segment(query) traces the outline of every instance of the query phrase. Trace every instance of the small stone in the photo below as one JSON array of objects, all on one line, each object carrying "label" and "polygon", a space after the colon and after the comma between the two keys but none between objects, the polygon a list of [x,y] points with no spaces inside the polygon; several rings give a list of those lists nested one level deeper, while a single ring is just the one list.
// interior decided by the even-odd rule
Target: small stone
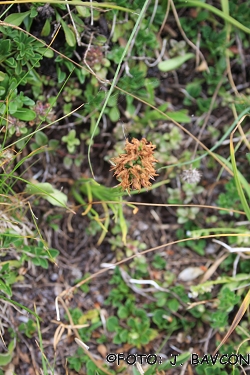
[{"label": "small stone", "polygon": [[50,275],[50,281],[55,282],[56,282],[58,278],[58,274],[56,273],[54,273]]}]

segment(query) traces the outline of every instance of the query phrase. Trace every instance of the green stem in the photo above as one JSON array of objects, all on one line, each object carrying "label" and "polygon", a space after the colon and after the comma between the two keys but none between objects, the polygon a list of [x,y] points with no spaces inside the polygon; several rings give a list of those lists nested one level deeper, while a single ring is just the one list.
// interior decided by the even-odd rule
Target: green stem
[{"label": "green stem", "polygon": [[107,95],[104,103],[94,128],[90,139],[90,143],[88,149],[88,160],[90,168],[91,173],[94,179],[95,179],[91,163],[90,156],[91,147],[94,136],[99,125],[101,119],[103,115],[109,99],[117,82],[118,75],[120,71],[121,67],[121,66],[130,46],[132,41],[136,34],[137,30],[146,10],[148,5],[150,2],[150,0],[146,0],[142,9],[139,15],[136,23],[133,29],[129,39],[126,45],[122,55],[119,62],[118,66],[116,70],[115,75],[110,88]]},{"label": "green stem", "polygon": [[213,6],[203,2],[194,0],[189,0],[191,1],[186,1],[182,3],[183,4],[177,6],[177,8],[190,7],[199,7],[207,9],[223,19],[229,23],[230,23],[239,29],[240,29],[245,32],[245,33],[250,34],[250,29],[247,27],[243,25],[235,19],[234,18]]}]

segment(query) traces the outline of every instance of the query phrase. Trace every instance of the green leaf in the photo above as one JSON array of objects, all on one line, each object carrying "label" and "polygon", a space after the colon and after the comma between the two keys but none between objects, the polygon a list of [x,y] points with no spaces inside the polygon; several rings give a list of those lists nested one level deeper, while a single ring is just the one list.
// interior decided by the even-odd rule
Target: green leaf
[{"label": "green leaf", "polygon": [[119,328],[119,323],[118,318],[114,316],[110,316],[107,320],[107,324],[106,326],[108,331],[113,332],[117,329],[118,326]]},{"label": "green leaf", "polygon": [[183,1],[183,6],[186,7],[193,7],[197,6],[198,7],[202,7],[207,9],[223,19],[228,22],[240,29],[244,31],[245,33],[250,34],[250,28],[249,28],[245,26],[234,18],[217,8],[211,5],[199,0],[191,0],[187,1]]},{"label": "green leaf", "polygon": [[89,8],[82,6],[76,6],[76,9],[80,15],[84,18],[90,17],[91,13]]},{"label": "green leaf", "polygon": [[37,144],[37,145],[42,146],[46,145],[48,143],[48,139],[47,135],[42,132],[43,131],[38,131],[35,135],[35,140]]},{"label": "green leaf", "polygon": [[190,121],[191,121],[189,116],[185,113],[187,111],[181,110],[183,111],[170,112],[166,112],[166,115],[170,117],[172,119],[178,122],[183,123],[190,123]]},{"label": "green leaf", "polygon": [[[237,177],[240,182],[244,188],[248,196],[248,199],[250,199],[250,190],[248,182],[241,172],[238,169],[237,172]],[[223,163],[233,171],[233,167],[231,163],[226,159],[224,158],[220,155],[219,154],[215,154]]]},{"label": "green leaf", "polygon": [[67,44],[72,47],[74,47],[76,44],[76,40],[74,32],[70,29],[68,25],[61,19],[60,22],[64,31],[65,36]]},{"label": "green leaf", "polygon": [[6,17],[4,21],[4,22],[9,23],[16,26],[20,26],[23,21],[30,13],[30,11],[26,11],[28,12],[20,13],[13,13]]},{"label": "green leaf", "polygon": [[6,58],[5,62],[7,65],[13,68],[16,68],[17,67],[17,63],[13,57],[11,57],[7,59]]},{"label": "green leaf", "polygon": [[73,161],[70,157],[66,156],[65,158],[64,156],[63,162],[64,166],[68,169],[72,166],[73,162]]},{"label": "green leaf", "polygon": [[172,311],[176,312],[178,309],[179,308],[179,304],[178,300],[174,299],[172,299],[168,301],[168,308]]},{"label": "green leaf", "polygon": [[5,56],[10,52],[11,47],[11,43],[10,39],[5,39],[7,40],[1,40],[0,45],[1,53],[4,57]]},{"label": "green leaf", "polygon": [[32,257],[31,259],[32,263],[36,266],[40,266],[40,260],[42,260],[38,257]]},{"label": "green leaf", "polygon": [[4,87],[2,86],[0,86],[0,96],[4,95],[5,91],[6,91]]},{"label": "green leaf", "polygon": [[41,258],[40,259],[40,266],[45,269],[48,269],[48,263],[47,259]]},{"label": "green leaf", "polygon": [[47,249],[48,256],[51,258],[56,258],[59,254],[60,252],[58,250],[54,249],[49,249],[48,251]]},{"label": "green leaf", "polygon": [[[235,182],[240,200],[248,220],[250,220],[250,208],[247,200],[242,187],[241,182],[241,176],[239,171],[238,170],[235,157],[235,152],[234,148],[233,143],[230,138],[230,152],[232,167],[234,175]],[[248,196],[250,193],[250,189],[248,183],[247,186],[247,190]]]},{"label": "green leaf", "polygon": [[5,73],[1,71],[0,72],[0,82],[4,80],[6,77],[7,79],[7,77],[6,73]]},{"label": "green leaf", "polygon": [[64,82],[64,81],[66,78],[66,73],[61,70],[59,66],[56,66],[57,74],[58,82],[59,84],[63,82]]},{"label": "green leaf", "polygon": [[41,32],[41,36],[48,36],[50,34],[51,28],[51,23],[49,19],[46,19],[46,20]]},{"label": "green leaf", "polygon": [[31,121],[35,119],[36,117],[36,113],[33,111],[29,109],[25,108],[20,108],[22,109],[18,109],[14,114],[13,112],[13,117],[14,117],[18,119],[24,121]]},{"label": "green leaf", "polygon": [[16,101],[11,101],[9,104],[9,113],[12,115],[16,112],[18,107]]},{"label": "green leaf", "polygon": [[159,70],[165,72],[166,72],[177,69],[178,68],[182,65],[188,60],[194,57],[195,55],[192,53],[187,53],[186,55],[180,56],[164,61],[160,62],[158,65]]},{"label": "green leaf", "polygon": [[36,51],[38,52],[43,56],[48,58],[52,58],[54,56],[54,52],[49,48],[42,48]]},{"label": "green leaf", "polygon": [[0,288],[1,292],[2,292],[10,296],[12,296],[12,291],[9,285],[5,284],[1,279],[0,281]]},{"label": "green leaf", "polygon": [[125,329],[123,329],[120,334],[119,336],[122,342],[126,342],[128,340],[128,336],[129,332]]},{"label": "green leaf", "polygon": [[13,353],[14,350],[16,346],[16,340],[13,340],[9,343],[8,348],[9,353]]},{"label": "green leaf", "polygon": [[127,318],[129,313],[128,309],[124,306],[120,306],[117,313],[120,319],[124,319]]},{"label": "green leaf", "polygon": [[154,312],[153,317],[152,319],[155,324],[157,324],[158,327],[162,329],[166,324],[167,322],[167,320],[163,318],[163,315],[167,313],[166,312],[164,309],[156,309]]},{"label": "green leaf", "polygon": [[26,96],[22,96],[20,95],[19,97],[22,103],[27,106],[34,106],[35,104],[35,102],[33,100]]},{"label": "green leaf", "polygon": [[67,203],[67,198],[66,194],[65,194],[57,189],[54,189],[54,191],[52,195],[52,198],[51,196],[47,196],[46,198],[52,205],[61,207],[65,207]]},{"label": "green leaf", "polygon": [[117,107],[112,107],[110,111],[109,110],[109,115],[110,119],[112,122],[116,122],[118,121],[120,117],[120,113]]},{"label": "green leaf", "polygon": [[12,354],[8,352],[9,353],[1,354],[0,355],[0,366],[5,366],[9,364],[11,362],[12,358]]},{"label": "green leaf", "polygon": [[52,187],[52,185],[48,183],[37,183],[35,184],[27,184],[25,189],[26,193],[31,194],[37,195],[42,197],[51,203],[52,205],[61,207],[65,207],[67,202],[67,196],[59,190]]}]

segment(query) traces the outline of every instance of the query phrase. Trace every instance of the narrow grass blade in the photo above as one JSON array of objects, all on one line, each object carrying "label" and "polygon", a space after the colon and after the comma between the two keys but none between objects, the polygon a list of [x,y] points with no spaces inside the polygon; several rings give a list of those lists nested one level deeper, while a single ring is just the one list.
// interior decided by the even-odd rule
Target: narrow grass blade
[{"label": "narrow grass blade", "polygon": [[241,305],[239,310],[236,315],[227,333],[224,337],[219,345],[213,354],[213,356],[216,354],[221,347],[226,341],[238,325],[246,311],[250,302],[250,292],[249,290]]},{"label": "narrow grass blade", "polygon": [[[201,1],[195,0],[190,0],[187,2],[185,1],[181,6],[182,7],[195,7],[195,6],[199,7],[204,8],[212,12],[226,21],[234,26],[235,26],[243,31],[248,34],[250,34],[250,29],[242,24],[232,17],[215,7],[209,4],[205,3]],[[180,4],[179,6],[178,4],[177,8],[180,8]]]},{"label": "narrow grass blade", "polygon": [[[246,199],[244,192],[242,188],[241,182],[238,169],[237,168],[235,156],[235,152],[233,142],[233,135],[240,124],[240,122],[232,133],[231,132],[230,139],[230,153],[234,177],[237,189],[243,208],[249,221],[250,221],[250,210],[249,205]],[[250,194],[250,190],[248,182],[245,187],[246,191]]]},{"label": "narrow grass blade", "polygon": [[95,126],[91,135],[90,142],[88,149],[88,161],[91,173],[94,179],[94,174],[90,158],[90,154],[91,148],[93,141],[94,136],[98,127],[109,99],[117,82],[122,63],[128,51],[130,45],[131,45],[133,38],[135,38],[137,30],[138,30],[140,23],[142,20],[148,6],[150,2],[150,0],[146,0],[141,10],[135,25],[132,31],[128,41],[125,47],[122,55],[119,62],[114,76],[113,81],[108,92],[104,103],[99,116],[96,122]]},{"label": "narrow grass blade", "polygon": [[[250,188],[248,183],[244,176],[238,171],[237,170],[237,175],[239,180],[241,184],[244,188],[250,200]],[[218,154],[216,154],[217,157],[232,171],[233,171],[233,167],[231,163],[229,161]]]}]

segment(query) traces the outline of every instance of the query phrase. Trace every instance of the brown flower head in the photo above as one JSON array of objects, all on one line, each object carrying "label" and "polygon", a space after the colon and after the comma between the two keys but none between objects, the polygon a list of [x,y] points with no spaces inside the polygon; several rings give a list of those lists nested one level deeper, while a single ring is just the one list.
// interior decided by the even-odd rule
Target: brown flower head
[{"label": "brown flower head", "polygon": [[120,186],[123,188],[121,189],[130,191],[130,188],[139,190],[143,187],[147,188],[152,185],[149,180],[152,179],[154,180],[154,176],[157,176],[155,169],[153,165],[157,161],[153,156],[156,146],[149,142],[144,138],[140,140],[133,138],[130,143],[126,138],[125,152],[127,153],[122,154],[117,157],[110,159],[114,165],[110,170],[115,170],[114,175],[116,175],[116,178],[120,180]]}]

